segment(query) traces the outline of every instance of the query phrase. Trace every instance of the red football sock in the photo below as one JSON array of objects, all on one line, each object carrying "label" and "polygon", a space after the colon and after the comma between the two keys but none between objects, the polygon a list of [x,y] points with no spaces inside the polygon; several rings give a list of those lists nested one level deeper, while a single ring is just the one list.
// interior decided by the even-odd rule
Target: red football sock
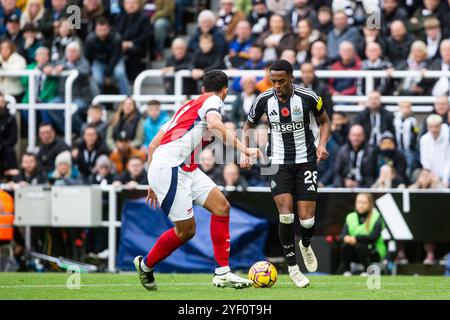
[{"label": "red football sock", "polygon": [[210,232],[213,246],[215,259],[218,266],[220,267],[229,266],[230,243],[229,222],[229,216],[223,216],[211,215]]},{"label": "red football sock", "polygon": [[173,227],[171,229],[162,234],[158,239],[153,247],[144,259],[146,267],[152,268],[158,263],[163,260],[183,244],[183,243],[176,234]]}]

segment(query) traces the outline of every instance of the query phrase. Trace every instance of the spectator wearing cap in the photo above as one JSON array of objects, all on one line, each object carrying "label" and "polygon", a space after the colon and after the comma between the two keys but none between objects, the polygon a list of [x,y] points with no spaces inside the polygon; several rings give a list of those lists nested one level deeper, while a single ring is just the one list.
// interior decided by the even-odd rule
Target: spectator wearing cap
[{"label": "spectator wearing cap", "polygon": [[288,24],[291,28],[294,33],[298,34],[303,26],[300,26],[299,23],[302,20],[308,20],[310,23],[311,29],[318,24],[317,18],[317,14],[315,10],[311,5],[309,0],[295,0],[294,5],[291,10],[287,13],[286,18]]},{"label": "spectator wearing cap", "polygon": [[146,152],[148,146],[153,139],[157,134],[162,126],[171,119],[167,111],[161,111],[161,103],[157,100],[150,100],[147,105],[147,116],[144,121],[143,125],[144,135],[144,143],[142,147]]},{"label": "spectator wearing cap", "polygon": [[107,144],[110,149],[113,150],[115,146],[115,138],[113,137],[118,137],[118,134],[123,131],[127,132],[127,136],[131,141],[131,146],[134,148],[140,148],[144,142],[144,138],[143,121],[140,114],[135,101],[130,97],[128,97],[120,103],[118,109],[111,119],[107,132]]},{"label": "spectator wearing cap", "polygon": [[396,20],[391,23],[390,28],[390,36],[386,40],[386,49],[384,53],[387,59],[395,66],[399,64],[404,62],[408,57],[409,49],[415,38],[411,33],[409,33],[404,22],[400,20]]},{"label": "spectator wearing cap", "polygon": [[429,170],[438,177],[445,187],[448,187],[450,174],[450,144],[449,140],[450,136],[449,131],[449,126],[443,123],[442,118],[438,115],[435,114],[428,116],[426,121],[428,132],[420,138],[420,161],[423,168]]},{"label": "spectator wearing cap", "polygon": [[407,165],[406,159],[402,152],[397,148],[395,137],[391,132],[385,131],[381,136],[378,146],[377,163],[377,168],[379,172],[382,166],[387,165],[396,169],[397,176],[401,183],[408,183],[409,180],[406,173]]},{"label": "spectator wearing cap", "polygon": [[0,177],[4,176],[4,171],[17,168],[17,163],[16,154],[14,148],[17,141],[18,134],[17,129],[17,125],[16,118],[10,114],[4,95],[0,93]]},{"label": "spectator wearing cap", "polygon": [[96,161],[101,155],[109,155],[109,151],[104,142],[99,135],[95,127],[96,126],[90,126],[88,125],[83,132],[82,141],[75,146],[72,151],[72,157],[84,181],[87,181],[90,175],[93,173]]},{"label": "spectator wearing cap", "polygon": [[199,49],[201,35],[207,33],[211,34],[214,42],[214,47],[217,52],[223,57],[228,53],[228,46],[226,40],[224,36],[216,25],[217,20],[216,16],[212,11],[208,10],[203,10],[199,15],[197,19],[198,28],[194,34],[190,39],[188,44],[189,52],[193,53]]},{"label": "spectator wearing cap", "polygon": [[150,22],[147,16],[144,12],[141,5],[141,1],[137,0],[124,0],[123,5],[124,11],[115,16],[113,24],[122,37],[122,50],[125,60],[127,74],[130,81],[133,81],[139,73],[145,69],[144,60],[147,54],[148,40],[151,29]]},{"label": "spectator wearing cap", "polygon": [[337,153],[334,170],[334,187],[341,187],[352,188],[359,187],[369,187],[375,182],[376,174],[376,148],[365,142],[365,136],[363,127],[359,124],[355,124],[350,128],[348,138],[349,142],[340,147]]},{"label": "spectator wearing cap", "polygon": [[11,14],[13,15],[10,15],[6,23],[6,32],[3,34],[2,39],[8,39],[12,41],[13,41],[17,48],[18,47],[19,47],[23,40],[23,37],[22,32],[20,26],[20,15],[16,14]]},{"label": "spectator wearing cap", "polygon": [[91,105],[88,109],[87,114],[87,123],[84,123],[81,129],[81,132],[84,132],[85,128],[89,126],[95,127],[102,141],[106,142],[106,137],[108,125],[108,123],[102,119],[103,117],[104,108],[102,105],[96,104],[95,105]]},{"label": "spectator wearing cap", "polygon": [[272,14],[267,8],[265,0],[252,0],[252,11],[248,14],[247,19],[251,26],[252,30],[252,34],[254,38],[259,38],[260,34],[268,30],[268,26],[270,18]]},{"label": "spectator wearing cap", "polygon": [[388,37],[390,34],[390,26],[393,21],[400,20],[406,23],[408,19],[408,13],[403,6],[399,5],[399,0],[384,0],[384,4],[381,10],[381,20],[380,18],[381,26],[381,31],[384,37]]},{"label": "spectator wearing cap", "polygon": [[0,37],[4,35],[7,31],[6,26],[8,19],[13,15],[17,15],[15,16],[20,17],[21,11],[16,5],[16,1],[12,0],[3,0],[1,1],[0,10]]},{"label": "spectator wearing cap", "polygon": [[108,185],[112,184],[116,176],[113,171],[113,165],[110,159],[105,155],[100,155],[97,159],[95,163],[95,167],[94,171],[89,178],[88,183],[96,185]]},{"label": "spectator wearing cap", "polygon": [[56,156],[55,161],[55,170],[50,173],[50,180],[53,180],[53,185],[78,185],[83,183],[78,177],[77,171],[72,168],[72,162],[71,155],[69,151],[64,151]]},{"label": "spectator wearing cap", "polygon": [[427,59],[433,60],[440,57],[440,45],[443,39],[442,29],[440,23],[438,19],[433,17],[431,18],[427,18],[424,23],[425,33],[424,41],[425,41],[427,48]]},{"label": "spectator wearing cap", "polygon": [[275,14],[271,16],[269,23],[269,30],[261,34],[256,41],[255,44],[263,48],[263,61],[269,61],[274,60],[279,58],[284,50],[289,49],[295,50],[295,45],[296,41],[294,35],[290,31],[289,27],[286,22],[282,15]]},{"label": "spectator wearing cap", "polygon": [[381,101],[381,94],[377,91],[372,91],[369,95],[366,107],[365,109],[357,114],[353,122],[359,124],[364,127],[366,141],[370,144],[376,146],[380,142],[381,136],[385,131],[389,131],[395,135],[395,130],[393,122],[394,118],[393,113],[385,109]]},{"label": "spectator wearing cap", "polygon": [[135,189],[139,185],[148,185],[147,173],[144,167],[144,161],[141,157],[137,156],[132,156],[129,160],[126,167],[127,168],[113,183],[114,186],[118,186],[123,185],[128,189]]},{"label": "spectator wearing cap", "polygon": [[362,37],[360,33],[355,27],[349,26],[348,22],[348,18],[346,14],[342,11],[338,11],[334,13],[333,20],[333,30],[329,32],[327,39],[328,57],[332,60],[337,60],[339,57],[340,45],[344,42],[349,42],[355,45],[363,45]]},{"label": "spectator wearing cap", "polygon": [[38,29],[31,23],[24,26],[22,30],[22,39],[18,47],[18,51],[26,60],[28,65],[29,64],[33,63],[35,59],[35,53],[38,48],[43,46],[43,41],[38,38]]},{"label": "spectator wearing cap", "polygon": [[[343,41],[339,46],[339,56],[337,61],[330,66],[330,70],[361,70],[361,61],[359,57],[356,52],[354,45],[347,41]],[[329,90],[332,95],[355,95],[357,92],[357,78],[330,78],[328,81]]]},{"label": "spectator wearing cap", "polygon": [[409,24],[408,29],[415,34],[416,38],[423,39],[425,35],[425,30],[424,23],[426,19],[432,17],[437,18],[440,22],[442,26],[448,25],[448,21],[446,16],[446,12],[444,3],[439,0],[423,0],[422,5],[418,7],[409,20]]},{"label": "spectator wearing cap", "polygon": [[115,134],[115,147],[114,151],[110,155],[110,160],[114,163],[117,174],[120,174],[125,171],[129,160],[134,156],[139,156],[144,162],[146,157],[145,153],[131,146],[131,139],[128,135],[126,131],[120,131]]},{"label": "spectator wearing cap", "polygon": [[228,42],[232,41],[235,34],[236,27],[239,22],[245,20],[245,12],[238,10],[235,6],[235,0],[220,0],[220,8],[216,25],[221,31],[225,36],[226,41]]},{"label": "spectator wearing cap", "polygon": [[50,172],[54,170],[54,164],[56,156],[60,153],[64,151],[68,151],[70,149],[63,139],[57,137],[53,126],[49,123],[40,123],[39,128],[38,136],[40,141],[40,145],[37,154],[38,158],[46,172]]},{"label": "spectator wearing cap", "polygon": [[[5,39],[0,42],[0,66],[1,70],[8,71],[17,71],[26,69],[26,61],[20,54],[16,52],[16,47],[12,40]],[[0,76],[0,92],[6,95],[11,95],[15,97],[17,102],[22,99],[24,91],[24,87],[22,85],[19,77],[8,77]]]},{"label": "spectator wearing cap", "polygon": [[106,18],[99,18],[96,23],[95,30],[88,35],[85,42],[85,55],[91,65],[91,69],[93,78],[102,93],[105,84],[110,84],[113,78],[116,80],[118,85],[120,94],[125,95],[129,95],[129,85],[123,56],[121,46],[122,40],[120,34],[111,29],[111,26]]},{"label": "spectator wearing cap", "polygon": [[[434,61],[430,63],[429,68],[431,70],[446,71],[450,70],[450,40],[446,39],[441,42],[440,47],[440,58],[435,59]],[[450,94],[450,78],[445,75],[440,77],[434,85],[431,92],[433,96],[437,96],[448,95]]]}]

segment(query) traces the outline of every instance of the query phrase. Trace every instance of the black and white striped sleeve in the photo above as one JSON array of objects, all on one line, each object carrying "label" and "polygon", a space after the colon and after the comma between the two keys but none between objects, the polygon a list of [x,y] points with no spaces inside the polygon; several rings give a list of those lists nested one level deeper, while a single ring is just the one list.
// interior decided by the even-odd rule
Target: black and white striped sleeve
[{"label": "black and white striped sleeve", "polygon": [[259,121],[263,115],[266,109],[264,104],[268,101],[267,100],[263,98],[264,94],[261,94],[253,101],[252,106],[249,112],[246,120],[255,125],[257,125]]}]

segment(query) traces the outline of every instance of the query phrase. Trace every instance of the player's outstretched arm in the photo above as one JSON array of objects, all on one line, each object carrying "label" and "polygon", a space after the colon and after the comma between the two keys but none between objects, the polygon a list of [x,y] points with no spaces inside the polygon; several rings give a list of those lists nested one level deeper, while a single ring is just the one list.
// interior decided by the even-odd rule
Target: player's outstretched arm
[{"label": "player's outstretched arm", "polygon": [[329,139],[331,132],[331,126],[329,118],[326,112],[322,112],[322,113],[318,118],[318,119],[320,126],[319,130],[320,134],[320,138],[316,153],[317,157],[317,161],[326,160],[328,157],[328,152],[326,148],[326,145]]},{"label": "player's outstretched arm", "polygon": [[[241,141],[244,146],[244,147],[248,147],[250,145],[249,140],[249,131],[250,129],[255,127],[255,125],[249,121],[247,120],[244,125],[242,133]],[[251,167],[252,163],[250,157],[249,157],[243,153],[241,153],[240,162],[240,167],[243,168],[248,169]]]},{"label": "player's outstretched arm", "polygon": [[209,131],[210,130],[218,137],[227,145],[236,148],[240,152],[250,157],[258,157],[262,158],[263,156],[261,152],[258,148],[248,148],[244,146],[234,134],[227,129],[223,123],[221,116],[217,113],[211,112],[206,115],[206,120]]}]

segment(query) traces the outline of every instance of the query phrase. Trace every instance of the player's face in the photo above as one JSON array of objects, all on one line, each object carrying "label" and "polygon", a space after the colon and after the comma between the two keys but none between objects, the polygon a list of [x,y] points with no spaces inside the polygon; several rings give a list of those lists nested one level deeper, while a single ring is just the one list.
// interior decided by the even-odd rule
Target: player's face
[{"label": "player's face", "polygon": [[285,98],[289,96],[291,94],[292,88],[293,75],[289,75],[284,71],[277,71],[273,70],[271,71],[270,72],[270,78],[273,85],[273,87],[277,95],[281,98]]}]

